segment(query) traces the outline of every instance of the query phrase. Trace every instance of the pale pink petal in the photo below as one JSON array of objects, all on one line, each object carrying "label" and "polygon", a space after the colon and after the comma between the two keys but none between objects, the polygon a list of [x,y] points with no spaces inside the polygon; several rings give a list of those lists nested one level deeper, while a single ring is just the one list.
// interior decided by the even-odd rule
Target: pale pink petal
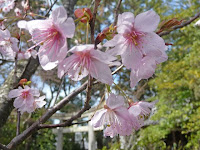
[{"label": "pale pink petal", "polygon": [[112,85],[113,81],[112,78],[111,71],[107,64],[104,63],[99,61],[100,60],[93,60],[91,64],[89,70],[90,68],[89,72],[91,76],[99,81],[103,82],[101,83],[105,83],[111,85]]},{"label": "pale pink petal", "polygon": [[131,88],[135,87],[137,84],[142,78],[139,76],[138,75],[138,70],[136,71],[132,70],[130,75],[130,79],[131,83],[130,84]]},{"label": "pale pink petal", "polygon": [[118,44],[120,44],[124,43],[126,39],[122,36],[118,34],[119,35],[115,35],[114,38],[106,42],[103,46],[108,47],[112,47]]},{"label": "pale pink petal", "polygon": [[60,62],[67,56],[68,50],[67,46],[67,42],[65,42],[65,44],[59,51],[56,57],[54,56],[56,59],[57,60]]},{"label": "pale pink petal", "polygon": [[129,45],[126,50],[121,56],[122,60],[122,62],[127,69],[134,68],[138,68],[142,58],[141,52],[137,51],[138,50],[133,50],[131,45]]},{"label": "pale pink petal", "polygon": [[51,15],[50,18],[52,18],[54,23],[59,30],[63,35],[66,39],[66,37],[71,38],[74,36],[75,28],[75,24],[72,18],[70,17],[71,18],[67,18],[67,13],[64,7],[61,6],[53,10]]},{"label": "pale pink petal", "polygon": [[13,105],[15,108],[19,108],[23,106],[24,104],[24,99],[20,97],[17,97],[14,101]]},{"label": "pale pink petal", "polygon": [[87,51],[85,50],[91,51],[89,50],[94,49],[94,45],[92,44],[86,44],[88,45],[83,45],[75,46],[68,51],[69,52],[75,53],[76,52]]},{"label": "pale pink petal", "polygon": [[104,117],[107,110],[103,109],[105,110],[100,110],[96,112],[94,116],[92,117],[91,122],[91,123],[95,128],[100,127],[103,125],[104,125]]},{"label": "pale pink petal", "polygon": [[111,93],[110,94],[106,102],[106,104],[109,108],[114,109],[125,105],[124,100],[125,99],[121,96],[116,96],[115,94]]},{"label": "pale pink petal", "polygon": [[118,26],[119,26],[123,24],[133,24],[134,22],[134,14],[130,12],[125,12],[123,13],[118,15],[117,27]]},{"label": "pale pink petal", "polygon": [[38,54],[39,60],[41,65],[44,70],[50,70],[54,68],[58,65],[58,61],[54,62],[51,62],[49,59],[47,55],[41,55],[41,53]]},{"label": "pale pink petal", "polygon": [[160,18],[158,14],[156,14],[156,12],[152,10],[149,10],[149,11],[142,13],[136,16],[134,26],[136,30],[146,32],[151,32],[155,31],[160,21]]},{"label": "pale pink petal", "polygon": [[24,29],[28,30],[31,35],[35,29],[45,29],[50,27],[51,25],[52,27],[52,21],[50,20],[37,20],[25,21],[23,20],[18,22],[18,27]]},{"label": "pale pink petal", "polygon": [[38,89],[30,89],[30,93],[34,96],[39,97],[40,95],[40,93]]},{"label": "pale pink petal", "polygon": [[59,28],[63,34],[66,38],[72,38],[74,36],[75,30],[75,25],[74,20],[70,17],[66,19],[68,20],[65,21],[65,23],[59,25]]},{"label": "pale pink petal", "polygon": [[128,110],[130,114],[136,117],[138,117],[141,113],[142,112],[140,106],[136,104],[136,105],[131,106]]},{"label": "pale pink petal", "polygon": [[156,57],[161,56],[164,51],[165,53],[166,48],[164,40],[159,36],[156,33],[152,32],[148,32],[150,33],[145,33],[145,36],[141,36],[142,44],[143,45],[139,46],[139,49],[143,51],[146,54],[150,53],[154,53],[153,55]]},{"label": "pale pink petal", "polygon": [[106,129],[104,131],[104,136],[110,136],[112,138],[118,134],[116,131],[116,129],[111,126],[112,127],[106,127]]},{"label": "pale pink petal", "polygon": [[70,69],[68,72],[69,77],[73,80],[75,81],[79,81],[88,75],[89,72],[88,71],[86,68],[77,67],[77,68]]},{"label": "pale pink petal", "polygon": [[91,50],[90,53],[92,56],[94,58],[98,60],[107,64],[109,64],[113,61],[117,59],[117,58],[107,54],[108,53],[103,52],[99,50]]},{"label": "pale pink petal", "polygon": [[13,89],[15,90],[11,90],[8,95],[9,98],[13,98],[18,97],[20,96],[22,91],[24,90],[21,89]]},{"label": "pale pink petal", "polygon": [[127,48],[126,44],[119,44],[117,45],[113,48],[106,51],[107,54],[114,56],[121,55],[125,52]]},{"label": "pale pink petal", "polygon": [[36,99],[35,100],[36,104],[36,108],[42,108],[46,103],[46,101],[44,101],[45,97],[46,96],[42,96]]},{"label": "pale pink petal", "polygon": [[117,27],[117,31],[118,33],[122,33],[122,34],[127,31],[130,31],[130,29],[133,25],[134,21],[134,14],[130,12],[125,12],[121,14],[119,14],[118,18]]}]

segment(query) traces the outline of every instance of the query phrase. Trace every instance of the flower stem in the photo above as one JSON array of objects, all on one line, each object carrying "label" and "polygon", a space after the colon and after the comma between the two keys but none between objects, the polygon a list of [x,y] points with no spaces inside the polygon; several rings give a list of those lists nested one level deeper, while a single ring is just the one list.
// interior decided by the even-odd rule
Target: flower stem
[{"label": "flower stem", "polygon": [[117,88],[121,91],[125,98],[128,99],[128,97],[125,93],[117,84],[113,82]]},{"label": "flower stem", "polygon": [[88,44],[88,40],[89,32],[89,22],[87,22],[86,33],[86,44]]}]

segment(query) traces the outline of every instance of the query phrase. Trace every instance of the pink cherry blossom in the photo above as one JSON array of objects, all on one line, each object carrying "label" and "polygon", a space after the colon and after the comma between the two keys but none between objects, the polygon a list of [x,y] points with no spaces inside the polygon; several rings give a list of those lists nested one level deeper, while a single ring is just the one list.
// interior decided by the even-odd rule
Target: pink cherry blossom
[{"label": "pink cherry blossom", "polygon": [[17,98],[14,101],[14,107],[18,109],[21,113],[27,112],[29,113],[33,112],[36,108],[40,108],[45,105],[45,103],[47,102],[43,101],[45,97],[44,96],[40,97],[39,97],[40,95],[39,90],[35,89],[31,89],[30,87],[26,86],[25,86],[24,90],[22,87],[18,87],[18,89],[11,90],[9,93],[8,97],[11,98]]},{"label": "pink cherry blossom", "polygon": [[111,70],[110,69],[108,65],[113,63],[113,62],[116,58],[99,50],[94,50],[94,45],[90,44],[86,45],[82,45],[73,47],[69,52],[72,52],[73,54],[65,59],[59,64],[58,69],[58,77],[61,78],[66,72],[70,78],[75,81],[81,80],[81,79],[85,77],[89,74],[94,78],[95,78],[103,83],[109,84],[111,85],[113,81],[112,80]]},{"label": "pink cherry blossom", "polygon": [[158,102],[156,101],[152,102],[148,103],[150,102],[138,101],[140,102],[133,103],[133,102],[129,104],[130,106],[130,108],[128,110],[131,116],[132,117],[137,118],[139,123],[140,123],[141,128],[144,124],[144,121],[145,117],[150,115],[152,108],[156,105],[154,104]]},{"label": "pink cherry blossom", "polygon": [[[136,128],[138,128],[139,124],[134,123],[134,126],[132,123],[128,110],[125,106],[124,99],[122,96],[117,96],[111,93],[106,101],[106,105],[104,105],[104,109],[97,112],[95,114],[91,120],[92,125],[96,128],[96,127],[100,127],[104,125],[106,125],[107,126],[104,132],[104,135],[107,136],[113,137],[117,135],[117,134],[122,135],[130,135],[132,132],[133,127]],[[135,126],[136,125],[138,126]]]},{"label": "pink cherry blossom", "polygon": [[7,13],[8,12],[12,9],[13,9],[15,4],[15,0],[0,0],[0,8],[1,8],[3,12]]},{"label": "pink cherry blossom", "polygon": [[17,51],[19,50],[18,47],[18,41],[19,43],[18,39],[17,39],[13,37],[11,37],[10,33],[7,29],[5,30],[0,30],[0,53],[4,56],[10,59],[14,59]]},{"label": "pink cherry blossom", "polygon": [[37,55],[37,51],[32,49],[28,49],[30,50],[23,51],[19,51],[18,54],[18,60],[27,59],[29,59],[31,56],[36,59]]},{"label": "pink cherry blossom", "polygon": [[22,16],[22,12],[19,8],[15,8],[15,10],[14,11],[17,17],[21,17]]},{"label": "pink cherry blossom", "polygon": [[18,23],[18,27],[27,29],[32,36],[31,42],[32,41],[36,44],[29,49],[31,49],[35,47],[36,46],[40,45],[40,48],[38,54],[41,66],[46,70],[50,70],[57,66],[59,62],[60,62],[66,57],[67,53],[67,45],[66,38],[72,38],[74,34],[75,30],[75,26],[74,22],[72,18],[67,18],[67,14],[64,8],[65,7],[59,7],[52,11],[52,13],[49,18],[45,20],[41,20],[23,21],[19,21]]},{"label": "pink cherry blossom", "polygon": [[[118,16],[117,30],[118,34],[111,40],[105,43],[104,46],[109,47],[114,47],[106,52],[115,56],[121,54],[122,62],[126,67],[128,69],[132,69],[132,77],[136,76],[138,79],[131,79],[132,82],[130,87],[134,87],[140,79],[146,79],[150,77],[155,70],[157,64],[167,60],[167,56],[165,52],[166,48],[164,40],[154,32],[158,25],[161,18],[152,10],[137,15],[135,19],[133,14],[129,12],[126,12]],[[148,73],[148,68],[149,70],[152,73]],[[147,64],[150,60],[151,64]]]}]

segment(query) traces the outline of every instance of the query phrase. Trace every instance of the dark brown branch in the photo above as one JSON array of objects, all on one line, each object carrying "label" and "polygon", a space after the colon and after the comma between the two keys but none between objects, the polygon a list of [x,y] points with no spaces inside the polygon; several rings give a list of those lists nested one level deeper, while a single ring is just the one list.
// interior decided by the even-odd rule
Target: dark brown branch
[{"label": "dark brown branch", "polygon": [[50,7],[45,16],[46,17],[47,17],[55,4],[56,4],[57,0],[54,1],[54,2]]},{"label": "dark brown branch", "polygon": [[116,26],[118,18],[118,13],[122,0],[119,0],[117,6],[115,10],[115,17],[114,21],[113,26]]},{"label": "dark brown branch", "polygon": [[96,16],[99,4],[101,0],[95,0],[93,13],[93,17],[89,23],[90,24],[91,34],[91,42],[93,45],[95,41],[94,41],[95,27]]},{"label": "dark brown branch", "polygon": [[166,35],[175,30],[183,27],[188,25],[198,18],[199,16],[200,18],[200,12],[198,13],[193,17],[189,20],[185,22],[180,25],[175,26],[169,31],[162,32],[157,35],[162,36]]}]

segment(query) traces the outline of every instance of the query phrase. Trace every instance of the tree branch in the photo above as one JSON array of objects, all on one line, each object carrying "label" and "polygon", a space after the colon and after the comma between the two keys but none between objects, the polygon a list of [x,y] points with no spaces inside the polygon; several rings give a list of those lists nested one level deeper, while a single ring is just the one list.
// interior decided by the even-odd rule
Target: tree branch
[{"label": "tree branch", "polygon": [[122,0],[119,0],[117,6],[115,10],[115,17],[114,21],[113,26],[116,26],[118,18],[118,13]]},{"label": "tree branch", "polygon": [[6,146],[0,143],[0,149],[5,150],[9,150]]},{"label": "tree branch", "polygon": [[95,0],[93,14],[93,18],[91,20],[89,24],[90,24],[91,34],[91,42],[92,44],[96,41],[94,41],[95,27],[96,16],[99,4],[101,0]]},{"label": "tree branch", "polygon": [[188,25],[198,18],[199,16],[200,18],[200,12],[198,13],[193,17],[189,20],[185,22],[180,25],[175,26],[169,31],[162,32],[157,35],[162,36],[166,35],[175,30],[183,27]]}]

